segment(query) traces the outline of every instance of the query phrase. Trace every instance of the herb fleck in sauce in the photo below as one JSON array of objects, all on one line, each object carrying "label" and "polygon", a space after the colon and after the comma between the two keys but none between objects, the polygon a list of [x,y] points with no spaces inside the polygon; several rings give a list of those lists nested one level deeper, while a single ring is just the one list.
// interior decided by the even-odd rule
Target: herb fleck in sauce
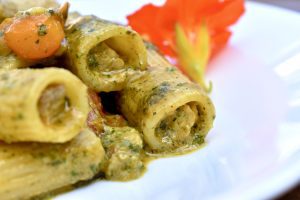
[{"label": "herb fleck in sauce", "polygon": [[47,35],[47,26],[45,24],[42,24],[38,25],[38,34],[39,36],[43,36]]}]

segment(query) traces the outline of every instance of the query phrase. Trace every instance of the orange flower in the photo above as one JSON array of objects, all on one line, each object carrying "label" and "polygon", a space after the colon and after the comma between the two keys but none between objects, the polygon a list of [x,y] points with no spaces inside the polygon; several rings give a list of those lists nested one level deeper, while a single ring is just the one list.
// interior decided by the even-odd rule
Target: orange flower
[{"label": "orange flower", "polygon": [[[182,70],[194,80],[208,90],[203,81],[205,68],[210,57],[218,52],[227,42],[230,37],[231,33],[227,27],[235,23],[244,11],[244,0],[167,0],[163,6],[157,6],[150,4],[146,5],[127,18],[131,27],[158,46],[161,51],[167,56],[178,60]],[[187,58],[183,61],[184,57],[188,57],[195,60],[187,62]],[[198,72],[198,78],[192,73]],[[195,65],[195,63],[199,66],[186,66],[189,65]]]}]

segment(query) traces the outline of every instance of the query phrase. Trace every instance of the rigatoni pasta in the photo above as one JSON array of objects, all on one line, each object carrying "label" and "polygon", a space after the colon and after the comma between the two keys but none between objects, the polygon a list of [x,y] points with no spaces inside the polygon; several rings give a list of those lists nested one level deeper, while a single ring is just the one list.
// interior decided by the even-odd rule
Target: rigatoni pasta
[{"label": "rigatoni pasta", "polygon": [[12,17],[19,11],[27,10],[28,9],[32,7],[37,7],[37,6],[41,7],[50,8],[59,7],[59,4],[54,0],[21,0],[23,1],[17,0],[1,0],[0,3],[0,22],[5,18]]},{"label": "rigatoni pasta", "polygon": [[67,60],[68,66],[70,70],[82,79],[85,84],[97,92],[103,92],[118,91],[122,89],[127,76],[132,70],[142,70],[146,68],[147,64],[147,54],[142,40],[136,32],[124,26],[114,24],[105,20],[101,20],[93,16],[84,16],[72,21],[66,31],[67,38],[69,45]]},{"label": "rigatoni pasta", "polygon": [[104,150],[98,137],[92,132],[86,129],[79,134],[79,135],[69,142],[62,144],[25,143],[9,144],[0,143],[0,194],[1,200],[23,200],[66,186],[73,184],[79,181],[92,179],[91,178],[100,171],[104,160]]},{"label": "rigatoni pasta", "polygon": [[68,141],[77,135],[83,127],[89,111],[86,86],[75,76],[69,72],[63,69],[53,68],[45,69],[32,69],[6,70],[0,71],[0,132],[0,139],[8,142],[27,141],[50,142],[64,142]]},{"label": "rigatoni pasta", "polygon": [[9,54],[4,56],[2,55],[1,54],[1,46],[0,48],[0,70],[4,69],[5,70],[9,70],[13,69],[24,68],[28,67],[33,63],[30,61],[26,61],[20,58],[14,54],[13,53],[9,53]]},{"label": "rigatoni pasta", "polygon": [[145,72],[140,74],[136,74],[129,79],[124,89],[120,94],[119,103],[122,113],[132,126],[138,127],[141,132],[146,143],[151,151],[156,152],[176,152],[181,153],[199,146],[204,142],[204,137],[212,127],[213,122],[215,115],[214,107],[211,101],[204,91],[200,87],[189,80],[175,68],[171,67],[164,68],[160,67],[154,67]]}]

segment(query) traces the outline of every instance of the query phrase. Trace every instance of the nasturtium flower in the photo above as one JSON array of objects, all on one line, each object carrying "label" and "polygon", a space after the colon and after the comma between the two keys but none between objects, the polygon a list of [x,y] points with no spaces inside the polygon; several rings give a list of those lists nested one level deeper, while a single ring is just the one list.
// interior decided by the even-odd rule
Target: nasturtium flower
[{"label": "nasturtium flower", "polygon": [[231,33],[229,26],[235,23],[244,12],[244,0],[166,0],[165,4],[161,6],[157,6],[152,4],[147,4],[137,11],[127,17],[130,26],[138,32],[145,38],[153,42],[167,58],[171,58],[182,70],[186,74],[193,80],[201,85],[208,92],[211,88],[211,84],[207,85],[204,80],[204,75],[207,64],[210,58],[223,48],[229,40]]}]

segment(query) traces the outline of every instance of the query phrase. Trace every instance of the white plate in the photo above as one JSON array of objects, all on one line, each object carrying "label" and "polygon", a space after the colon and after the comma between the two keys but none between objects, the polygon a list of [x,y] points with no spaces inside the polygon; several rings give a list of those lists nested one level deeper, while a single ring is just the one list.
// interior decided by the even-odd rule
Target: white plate
[{"label": "white plate", "polygon": [[[215,127],[208,136],[208,145],[201,150],[188,155],[154,161],[148,167],[148,172],[141,178],[135,181],[123,183],[119,182],[100,181],[55,198],[59,200],[77,200],[81,199],[98,200],[128,199],[132,200],[147,199],[171,200],[188,199],[264,199],[271,198],[283,192],[300,181],[300,55],[282,65],[278,65],[300,51],[300,15],[289,11],[254,3],[247,3],[247,12],[234,28],[234,35],[228,47],[210,63],[209,77],[214,83],[214,89],[212,97],[216,106],[217,116],[215,123]],[[148,1],[117,0],[105,1],[70,0],[73,10],[77,10],[85,14],[94,14],[107,19],[121,22],[125,22],[124,16]],[[158,4],[163,1],[154,1]]]}]

